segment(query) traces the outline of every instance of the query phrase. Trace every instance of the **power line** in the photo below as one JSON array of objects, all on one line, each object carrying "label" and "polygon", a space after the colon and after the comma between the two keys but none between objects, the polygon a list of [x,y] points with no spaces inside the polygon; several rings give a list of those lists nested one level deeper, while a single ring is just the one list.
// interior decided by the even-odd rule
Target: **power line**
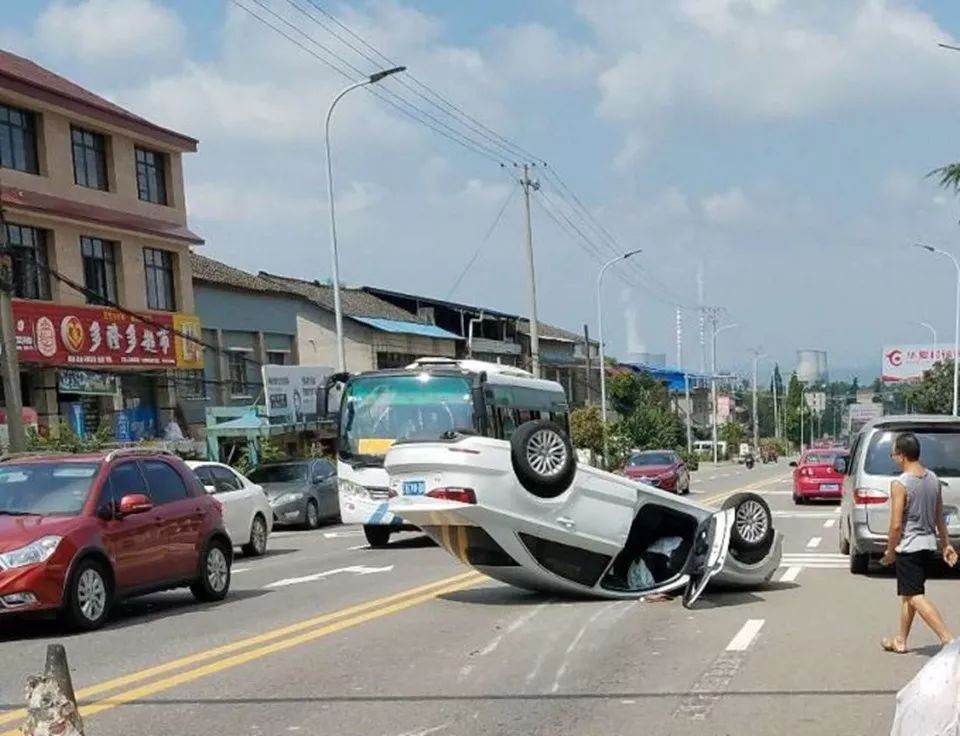
[{"label": "power line", "polygon": [[512,186],[509,190],[497,214],[466,265],[448,292],[446,298],[448,301],[450,299],[476,261],[485,245],[496,228],[517,190],[517,186]]},{"label": "power line", "polygon": [[[377,89],[367,85],[366,91],[405,115],[464,148],[499,165],[503,163],[497,152],[452,128],[428,113],[424,112],[408,101],[384,87],[386,93],[401,102],[396,102]],[[237,0],[229,0],[235,5],[245,11],[259,22],[274,31],[350,81],[357,81],[357,77],[321,55],[274,24]],[[362,77],[369,76],[361,70],[278,14],[259,0],[250,0],[318,47],[344,64],[356,74]]]}]

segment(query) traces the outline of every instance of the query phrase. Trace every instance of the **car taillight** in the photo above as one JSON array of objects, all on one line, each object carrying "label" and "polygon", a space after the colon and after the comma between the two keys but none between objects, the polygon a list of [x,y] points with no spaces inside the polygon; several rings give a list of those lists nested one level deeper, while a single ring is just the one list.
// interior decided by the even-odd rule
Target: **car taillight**
[{"label": "car taillight", "polygon": [[433,498],[458,502],[466,504],[471,504],[475,505],[477,502],[473,489],[461,487],[444,487],[434,489],[428,492],[427,496]]},{"label": "car taillight", "polygon": [[883,491],[872,489],[859,488],[854,490],[853,498],[856,505],[876,505],[886,503],[888,499],[888,494]]}]

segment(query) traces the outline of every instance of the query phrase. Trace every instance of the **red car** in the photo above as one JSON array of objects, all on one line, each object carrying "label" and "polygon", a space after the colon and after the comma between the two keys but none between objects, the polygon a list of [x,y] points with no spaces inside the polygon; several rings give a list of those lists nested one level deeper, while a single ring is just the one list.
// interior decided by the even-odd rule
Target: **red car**
[{"label": "red car", "polygon": [[177,456],[164,451],[129,449],[103,453],[72,455],[42,454],[14,456],[0,462],[0,616],[55,611],[73,628],[90,631],[104,624],[114,601],[171,588],[189,587],[198,601],[221,601],[229,591],[233,544],[225,531],[220,502],[208,495],[193,472]]},{"label": "red car", "polygon": [[841,499],[843,476],[834,469],[834,462],[841,457],[848,457],[849,453],[844,449],[812,449],[803,454],[799,462],[791,462],[790,466],[794,468],[793,477],[793,501],[798,505],[812,499]]},{"label": "red car", "polygon": [[688,494],[690,490],[690,476],[685,464],[676,452],[668,450],[651,450],[631,453],[622,471],[623,475],[627,477],[663,490],[681,494]]}]

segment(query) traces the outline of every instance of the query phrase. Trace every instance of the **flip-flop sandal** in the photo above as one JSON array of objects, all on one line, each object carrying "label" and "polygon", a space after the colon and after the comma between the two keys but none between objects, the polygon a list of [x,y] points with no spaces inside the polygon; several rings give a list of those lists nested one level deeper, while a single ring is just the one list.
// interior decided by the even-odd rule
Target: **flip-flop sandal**
[{"label": "flip-flop sandal", "polygon": [[899,654],[905,654],[907,651],[905,647],[899,648],[895,639],[884,638],[881,642],[881,645],[884,651]]}]

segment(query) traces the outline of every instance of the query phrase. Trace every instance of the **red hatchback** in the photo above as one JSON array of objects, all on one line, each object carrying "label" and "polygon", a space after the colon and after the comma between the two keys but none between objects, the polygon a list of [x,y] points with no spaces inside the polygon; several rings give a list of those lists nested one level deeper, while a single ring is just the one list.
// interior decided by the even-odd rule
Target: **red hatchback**
[{"label": "red hatchback", "polygon": [[812,499],[841,499],[844,476],[834,469],[835,461],[839,458],[846,458],[849,454],[847,450],[835,449],[812,449],[803,454],[799,462],[793,462],[789,465],[794,468],[793,477],[793,500],[798,505]]},{"label": "red hatchback", "polygon": [[223,526],[221,504],[205,492],[198,479],[180,459],[171,453],[133,449],[82,455],[41,454],[9,457],[0,463],[0,615],[57,612],[73,627],[87,631],[105,623],[112,604],[117,600],[166,589],[189,587],[199,601],[221,601],[229,591],[232,544]]},{"label": "red hatchback", "polygon": [[679,494],[688,494],[690,490],[690,476],[685,464],[676,452],[668,450],[632,451],[622,471],[623,475],[629,478],[661,489]]}]

